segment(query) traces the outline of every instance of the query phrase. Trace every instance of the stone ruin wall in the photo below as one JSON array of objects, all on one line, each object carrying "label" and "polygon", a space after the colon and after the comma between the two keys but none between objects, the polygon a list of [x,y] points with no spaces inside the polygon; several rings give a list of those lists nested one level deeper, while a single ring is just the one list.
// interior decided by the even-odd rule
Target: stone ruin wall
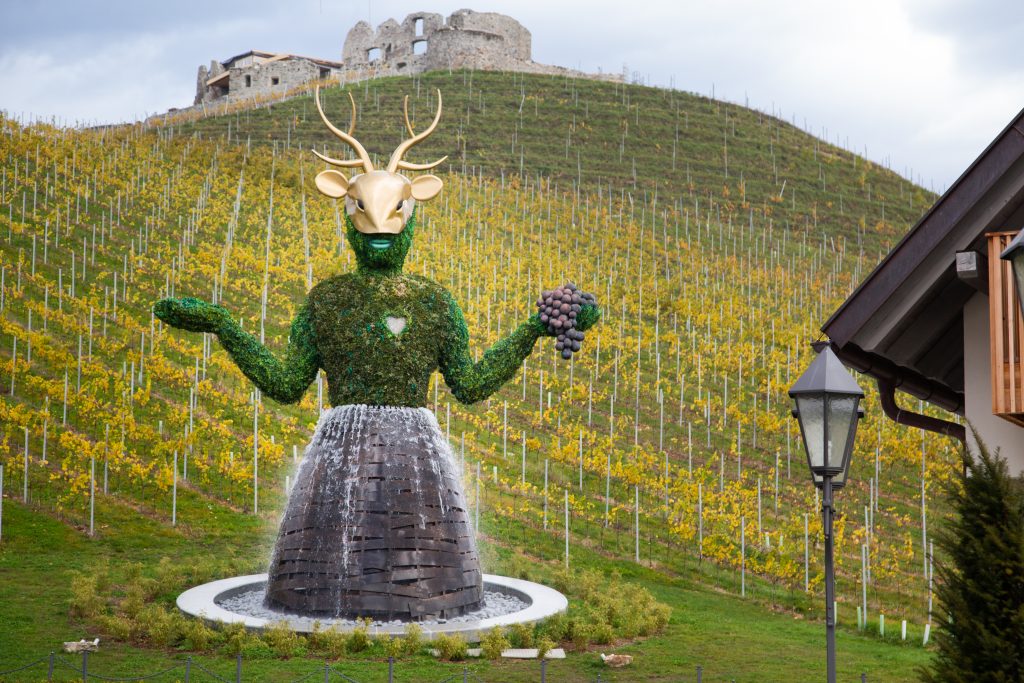
[{"label": "stone ruin wall", "polygon": [[[536,63],[532,59],[532,38],[530,32],[512,17],[496,13],[461,9],[446,18],[437,13],[419,12],[409,14],[400,22],[390,18],[375,29],[365,21],[360,21],[348,31],[342,50],[342,69],[331,68],[328,75],[349,82],[380,76],[414,74],[432,70],[465,69],[524,72],[621,81],[621,76],[614,74],[589,74],[561,67]],[[214,60],[198,69],[195,105],[280,94],[324,76],[324,68],[306,59],[299,57],[254,65],[244,61],[227,69],[230,73],[228,88],[206,85],[206,81],[226,71],[224,65]]]},{"label": "stone ruin wall", "polygon": [[419,12],[409,14],[400,22],[390,18],[374,29],[365,21],[358,22],[347,34],[342,53],[342,61],[348,67],[378,75],[403,75],[443,69],[468,69],[510,71],[595,77],[569,69],[532,62],[532,37],[529,31],[513,18],[501,14],[463,9],[452,14],[446,19],[437,13]]}]

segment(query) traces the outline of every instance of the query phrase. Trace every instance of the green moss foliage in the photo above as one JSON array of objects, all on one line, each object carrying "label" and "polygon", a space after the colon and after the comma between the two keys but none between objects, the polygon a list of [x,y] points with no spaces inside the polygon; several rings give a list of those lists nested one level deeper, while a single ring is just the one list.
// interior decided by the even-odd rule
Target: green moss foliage
[{"label": "green moss foliage", "polygon": [[373,272],[379,274],[393,275],[401,272],[407,254],[411,246],[416,226],[418,208],[415,208],[410,218],[401,232],[396,235],[392,236],[391,244],[388,248],[381,250],[375,248],[370,244],[371,238],[388,237],[387,235],[366,235],[357,230],[349,215],[345,212],[346,232],[348,243],[356,256],[358,272]]},{"label": "green moss foliage", "polygon": [[[430,376],[438,368],[458,401],[470,404],[487,398],[510,380],[541,336],[551,336],[535,314],[483,354],[479,362],[474,363],[469,351],[469,333],[462,311],[447,290],[426,278],[401,272],[415,232],[416,212],[385,249],[374,248],[371,241],[382,236],[360,234],[346,215],[348,240],[357,258],[357,271],[326,279],[312,289],[293,322],[285,356],[281,361],[252,335],[242,330],[225,308],[192,298],[166,299],[157,302],[154,313],[167,324],[186,330],[214,333],[243,373],[268,397],[286,404],[299,401],[322,367],[328,380],[328,395],[331,405],[358,404],[425,407]],[[581,311],[576,326],[583,331],[596,323],[601,314],[595,305]],[[389,328],[388,317],[404,320],[404,328],[396,333]]]},{"label": "green moss foliage", "polygon": [[319,353],[314,338],[308,306],[302,306],[292,324],[288,347],[283,361],[278,359],[254,336],[244,331],[223,307],[192,298],[160,300],[155,306],[155,314],[167,324],[191,331],[216,333],[223,348],[227,350],[243,373],[266,395],[280,402],[289,403],[297,402],[314,379],[320,367]]}]

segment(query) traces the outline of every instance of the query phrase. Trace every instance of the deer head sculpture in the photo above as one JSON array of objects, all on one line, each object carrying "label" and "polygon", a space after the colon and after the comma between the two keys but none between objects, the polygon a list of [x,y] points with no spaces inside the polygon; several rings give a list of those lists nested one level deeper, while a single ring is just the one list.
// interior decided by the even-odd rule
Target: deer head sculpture
[{"label": "deer head sculpture", "polygon": [[432,169],[445,161],[447,156],[428,164],[417,164],[406,161],[402,158],[409,150],[432,134],[438,125],[442,111],[441,92],[437,90],[438,103],[435,116],[430,126],[419,134],[415,133],[408,115],[408,96],[404,99],[403,108],[406,127],[410,136],[395,149],[385,170],[375,170],[369,155],[360,142],[353,137],[356,118],[356,105],[350,92],[349,97],[352,106],[351,123],[348,132],[339,129],[330,122],[324,113],[317,88],[315,99],[320,116],[331,132],[352,148],[358,158],[346,159],[335,159],[313,150],[316,156],[331,165],[348,168],[361,168],[362,172],[348,178],[337,170],[325,170],[316,176],[315,183],[320,192],[332,198],[345,200],[346,212],[357,231],[368,236],[377,236],[369,241],[373,248],[382,250],[390,247],[391,237],[401,233],[411,218],[416,201],[427,201],[436,196],[442,188],[442,181],[434,175],[422,175],[411,180],[397,171],[403,170],[420,171]]}]

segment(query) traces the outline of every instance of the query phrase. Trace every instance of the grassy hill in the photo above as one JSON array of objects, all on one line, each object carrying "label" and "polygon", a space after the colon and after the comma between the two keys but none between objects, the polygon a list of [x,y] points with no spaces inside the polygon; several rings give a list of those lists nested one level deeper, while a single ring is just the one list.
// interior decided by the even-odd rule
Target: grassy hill
[{"label": "grassy hill", "polygon": [[[449,171],[481,173],[494,177],[517,175],[542,176],[568,189],[578,184],[592,191],[601,185],[638,194],[660,191],[662,199],[710,193],[733,205],[771,203],[779,219],[818,224],[830,235],[862,236],[873,252],[879,242],[901,237],[907,222],[914,220],[936,199],[934,195],[891,172],[827,141],[812,137],[783,118],[682,91],[590,80],[508,73],[458,71],[379,79],[348,86],[325,86],[322,95],[325,110],[335,124],[343,127],[349,120],[348,92],[352,92],[358,107],[356,136],[374,157],[386,160],[403,135],[402,100],[408,94],[410,116],[418,130],[429,123],[436,109],[435,90],[442,90],[445,113],[434,136],[417,147],[416,155],[431,160],[447,154]],[[237,109],[233,115],[212,116],[181,125],[182,132],[221,136],[240,144],[273,145],[283,150],[330,149],[337,157],[349,151],[322,125],[311,97],[299,96],[279,102]]]},{"label": "grassy hill", "polygon": [[[637,86],[515,74],[457,72],[366,82],[354,90],[361,112],[356,137],[385,158],[401,139],[401,95],[410,94],[410,114],[420,129],[432,113],[431,89],[445,93],[444,123],[414,160],[451,154],[444,194],[427,207],[407,268],[448,286],[465,311],[475,353],[480,353],[528,315],[539,290],[571,279],[598,296],[605,318],[570,365],[542,341],[519,377],[486,403],[462,407],[435,381],[432,404],[464,467],[492,571],[551,571],[563,563],[562,500],[570,504],[570,565],[613,571],[648,587],[675,610],[666,633],[624,648],[638,655],[638,666],[616,680],[691,675],[695,664],[738,680],[762,680],[779,652],[810,678],[822,669],[820,520],[785,391],[804,367],[819,323],[934,198],[901,178],[765,114],[691,95]],[[257,572],[265,561],[292,466],[315,423],[320,392],[316,383],[298,406],[259,400],[213,339],[164,328],[150,316],[152,303],[164,295],[214,297],[280,352],[291,319],[310,283],[352,267],[337,208],[312,187],[321,164],[306,150],[316,144],[341,157],[306,96],[228,115],[103,131],[60,130],[3,120],[0,252],[4,294],[0,334],[0,461],[5,467],[4,530],[0,544],[4,621],[14,625],[0,644],[0,668],[98,626],[68,615],[72,573],[106,557],[142,560],[151,573],[164,555],[186,565],[212,554]],[[841,657],[848,676],[869,669],[869,680],[906,680],[927,657],[919,644],[929,605],[921,529],[922,491],[930,525],[938,524],[945,508],[937,489],[951,474],[950,443],[896,429],[883,419],[870,395],[849,485],[840,493],[837,554]],[[130,671],[175,654],[152,645],[112,644],[108,660]],[[856,609],[862,598],[861,544],[869,547],[868,610],[873,630],[881,610],[890,624],[885,638],[856,630]],[[593,658],[583,637],[559,672],[569,681],[594,677]],[[526,680],[534,670],[506,665],[478,670],[488,680]],[[330,88],[324,100],[338,126],[345,126],[347,95]],[[88,537],[92,467],[96,467],[95,536]],[[303,663],[264,663],[284,680]],[[178,474],[176,525],[170,523],[175,461]],[[901,619],[909,620],[912,647],[897,640]],[[444,666],[422,661],[425,676],[445,677]],[[805,592],[804,525],[809,537]]]}]

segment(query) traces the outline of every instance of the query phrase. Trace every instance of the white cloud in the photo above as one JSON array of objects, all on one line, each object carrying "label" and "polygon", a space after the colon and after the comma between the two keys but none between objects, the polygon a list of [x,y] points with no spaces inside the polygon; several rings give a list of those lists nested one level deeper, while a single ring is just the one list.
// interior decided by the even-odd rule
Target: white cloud
[{"label": "white cloud", "polygon": [[178,76],[161,65],[161,57],[165,50],[165,39],[158,36],[143,35],[127,42],[101,48],[90,54],[61,57],[51,52],[29,50],[0,56],[0,92],[8,93],[4,106],[13,114],[53,116],[69,124],[132,120],[160,108],[174,105],[189,95],[188,89],[183,87]]}]

